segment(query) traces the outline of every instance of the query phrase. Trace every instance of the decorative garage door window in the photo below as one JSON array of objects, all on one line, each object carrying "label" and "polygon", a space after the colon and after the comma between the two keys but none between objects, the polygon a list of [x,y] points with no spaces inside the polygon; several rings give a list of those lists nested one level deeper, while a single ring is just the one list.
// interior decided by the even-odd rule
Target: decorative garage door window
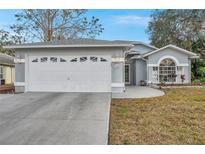
[{"label": "decorative garage door window", "polygon": [[52,57],[51,56],[50,61],[54,63],[57,62],[57,58],[56,57]]},{"label": "decorative garage door window", "polygon": [[90,61],[95,62],[97,62],[98,58],[96,57],[90,57]]},{"label": "decorative garage door window", "polygon": [[41,62],[47,62],[48,60],[48,58],[46,57],[42,57],[41,60]]},{"label": "decorative garage door window", "polygon": [[74,58],[69,61],[71,62],[77,62],[77,58]]},{"label": "decorative garage door window", "polygon": [[[90,56],[91,57],[82,56],[84,57],[79,57],[79,62],[85,62],[89,60],[91,62],[98,62],[99,59],[99,62],[108,62],[108,60],[102,57]],[[58,58],[56,57],[49,57],[51,58],[45,57],[40,57],[39,59],[37,58],[34,59],[30,62],[36,63],[40,61],[40,62],[44,63],[49,61],[53,63],[57,63],[58,62]],[[76,57],[72,59],[71,58],[70,62],[78,62],[78,58]],[[61,57],[59,60],[59,62],[67,62],[67,61],[66,59]]]},{"label": "decorative garage door window", "polygon": [[107,62],[107,60],[106,59],[101,57],[100,60],[102,62]]},{"label": "decorative garage door window", "polygon": [[31,61],[34,63],[38,62],[38,58],[36,58]]},{"label": "decorative garage door window", "polygon": [[60,57],[60,62],[67,62],[65,59],[61,58]]},{"label": "decorative garage door window", "polygon": [[80,57],[80,62],[83,62],[87,61],[87,57]]}]

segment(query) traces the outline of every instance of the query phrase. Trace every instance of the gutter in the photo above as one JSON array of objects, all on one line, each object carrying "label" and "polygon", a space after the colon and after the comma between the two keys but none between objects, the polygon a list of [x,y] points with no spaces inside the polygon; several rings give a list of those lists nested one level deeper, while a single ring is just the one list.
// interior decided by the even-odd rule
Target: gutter
[{"label": "gutter", "polygon": [[198,55],[194,55],[196,56],[191,56],[190,59],[196,59],[201,57]]},{"label": "gutter", "polygon": [[4,46],[3,47],[3,48],[8,49],[20,49],[35,48],[66,48],[66,47],[70,48],[75,47],[80,47],[78,48],[83,47],[129,47],[133,45],[131,44],[112,44],[110,45],[35,45],[37,46],[33,45],[24,45],[26,46],[22,45],[23,46],[18,45]]},{"label": "gutter", "polygon": [[0,63],[1,66],[9,66],[14,67],[16,65],[14,64],[4,63]]}]

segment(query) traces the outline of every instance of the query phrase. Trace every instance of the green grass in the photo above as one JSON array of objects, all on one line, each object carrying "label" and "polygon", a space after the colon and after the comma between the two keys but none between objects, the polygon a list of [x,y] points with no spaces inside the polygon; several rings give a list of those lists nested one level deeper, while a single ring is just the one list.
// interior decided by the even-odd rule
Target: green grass
[{"label": "green grass", "polygon": [[110,122],[109,141],[110,144],[205,144],[205,89],[189,88],[185,88],[183,89],[171,89],[165,91],[166,95],[161,97],[152,98],[144,99],[115,99],[112,101]]}]

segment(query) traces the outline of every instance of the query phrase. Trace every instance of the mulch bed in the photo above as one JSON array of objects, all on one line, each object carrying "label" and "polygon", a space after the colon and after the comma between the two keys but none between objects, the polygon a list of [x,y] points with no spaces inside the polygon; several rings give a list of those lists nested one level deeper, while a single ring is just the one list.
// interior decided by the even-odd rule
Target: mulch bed
[{"label": "mulch bed", "polygon": [[[166,84],[162,85],[163,87],[170,86],[168,87],[173,86],[205,86],[205,83],[188,83],[190,84],[184,83],[186,84]],[[160,86],[160,84],[157,85]]]},{"label": "mulch bed", "polygon": [[176,88],[205,88],[205,83],[193,83],[189,84],[171,84],[159,85],[157,86],[161,89]]},{"label": "mulch bed", "polygon": [[16,92],[14,91],[16,90],[12,87],[8,88],[0,88],[0,94],[8,94]]}]

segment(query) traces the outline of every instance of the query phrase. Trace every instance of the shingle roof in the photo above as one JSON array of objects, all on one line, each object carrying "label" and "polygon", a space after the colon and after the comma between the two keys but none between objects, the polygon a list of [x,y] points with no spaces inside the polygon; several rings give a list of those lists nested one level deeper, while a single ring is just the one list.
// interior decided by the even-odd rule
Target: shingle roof
[{"label": "shingle roof", "polygon": [[58,40],[47,42],[42,42],[30,43],[15,45],[4,46],[4,48],[12,49],[33,48],[42,48],[59,47],[131,47],[135,45],[140,44],[148,47],[154,49],[152,50],[156,50],[157,48],[148,44],[138,41],[117,40],[105,40],[89,39],[83,38],[85,39],[74,39]]},{"label": "shingle roof", "polygon": [[5,48],[19,48],[24,47],[22,48],[31,47],[64,47],[75,47],[80,46],[78,47],[85,46],[128,46],[132,45],[132,41],[123,41],[119,40],[113,41],[105,40],[87,39],[67,39],[65,40],[59,40],[46,42],[42,42],[30,43],[14,45],[5,46]]},{"label": "shingle roof", "polygon": [[0,64],[7,65],[14,65],[14,57],[3,54],[0,53]]}]

